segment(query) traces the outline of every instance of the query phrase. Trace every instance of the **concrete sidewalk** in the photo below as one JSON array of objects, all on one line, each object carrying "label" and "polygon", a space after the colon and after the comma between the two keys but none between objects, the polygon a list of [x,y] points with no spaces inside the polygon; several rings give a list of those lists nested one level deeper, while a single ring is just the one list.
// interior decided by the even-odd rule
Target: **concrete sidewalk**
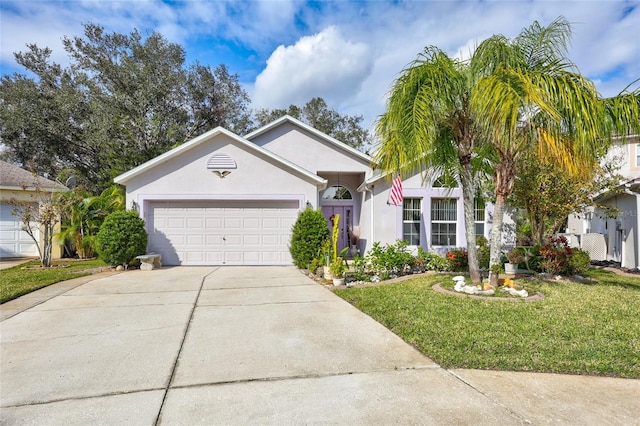
[{"label": "concrete sidewalk", "polygon": [[175,267],[145,272],[137,271],[98,277],[73,287],[30,295],[32,301],[43,294],[43,303],[17,305],[21,299],[0,306],[15,311],[0,323],[0,424],[186,424],[582,424],[640,424],[640,380],[466,370],[444,370],[369,317],[290,267]]}]

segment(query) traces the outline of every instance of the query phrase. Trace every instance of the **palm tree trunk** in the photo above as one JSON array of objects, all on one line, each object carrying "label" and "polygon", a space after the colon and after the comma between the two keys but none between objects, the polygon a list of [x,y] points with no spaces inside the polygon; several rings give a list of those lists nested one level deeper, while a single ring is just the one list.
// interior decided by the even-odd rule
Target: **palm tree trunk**
[{"label": "palm tree trunk", "polygon": [[506,197],[500,194],[496,194],[496,201],[494,206],[490,245],[490,284],[497,287],[498,281],[498,273],[494,272],[492,266],[501,264],[502,253],[501,249],[502,245],[502,237],[503,221],[506,204]]},{"label": "palm tree trunk", "polygon": [[462,191],[465,228],[465,233],[467,242],[468,262],[469,272],[472,283],[477,284],[481,281],[476,245],[475,224],[475,208],[474,204],[475,192],[475,185],[473,180],[471,163],[463,164],[460,182]]},{"label": "palm tree trunk", "polygon": [[[496,201],[494,207],[490,246],[490,270],[496,265],[500,265],[502,256],[502,236],[504,216],[506,208],[506,200],[513,190],[515,179],[515,163],[511,157],[503,153],[501,157],[495,172],[495,189]],[[498,273],[490,271],[490,284],[494,286],[498,285]]]}]

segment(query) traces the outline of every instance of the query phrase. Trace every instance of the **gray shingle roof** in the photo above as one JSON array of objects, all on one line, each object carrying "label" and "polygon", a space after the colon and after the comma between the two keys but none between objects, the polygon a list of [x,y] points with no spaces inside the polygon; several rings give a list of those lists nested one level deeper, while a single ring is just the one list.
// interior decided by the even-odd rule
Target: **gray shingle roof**
[{"label": "gray shingle roof", "polygon": [[68,189],[63,185],[45,178],[35,176],[30,172],[19,167],[13,165],[4,161],[0,160],[0,188],[7,189],[28,189],[33,190],[36,186],[43,190],[54,191],[63,191]]}]

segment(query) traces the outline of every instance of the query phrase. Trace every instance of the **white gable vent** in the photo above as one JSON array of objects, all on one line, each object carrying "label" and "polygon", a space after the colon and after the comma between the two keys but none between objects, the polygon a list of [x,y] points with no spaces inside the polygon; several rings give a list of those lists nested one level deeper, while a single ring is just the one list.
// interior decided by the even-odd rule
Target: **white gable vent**
[{"label": "white gable vent", "polygon": [[227,154],[223,153],[218,153],[213,155],[208,159],[207,164],[207,169],[212,170],[213,173],[221,178],[225,177],[231,173],[228,169],[236,169],[237,165],[234,159]]},{"label": "white gable vent", "polygon": [[207,168],[212,170],[219,169],[217,170],[224,169],[236,169],[237,165],[234,159],[233,159],[228,155],[224,153],[218,153],[211,156],[207,162]]}]

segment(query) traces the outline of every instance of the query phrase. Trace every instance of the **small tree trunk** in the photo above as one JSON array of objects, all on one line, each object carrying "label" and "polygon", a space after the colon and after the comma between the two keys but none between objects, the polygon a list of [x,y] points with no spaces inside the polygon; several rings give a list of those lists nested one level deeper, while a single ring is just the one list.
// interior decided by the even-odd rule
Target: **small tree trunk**
[{"label": "small tree trunk", "polygon": [[[503,229],[504,215],[506,208],[506,199],[513,190],[515,179],[515,163],[512,157],[507,154],[502,154],[495,173],[495,186],[496,202],[494,207],[490,246],[490,269],[496,265],[500,265],[502,254],[502,233]],[[490,270],[490,284],[497,287],[498,281],[498,274]]]},{"label": "small tree trunk", "polygon": [[471,164],[465,164],[462,169],[461,180],[461,185],[463,200],[463,208],[465,227],[465,233],[467,242],[468,262],[469,272],[472,283],[477,284],[481,282],[476,245],[474,205],[475,191],[475,185],[472,178],[472,173]]},{"label": "small tree trunk", "polygon": [[498,282],[498,273],[491,270],[493,265],[500,265],[502,256],[501,248],[502,246],[502,233],[504,213],[506,208],[504,195],[496,194],[496,200],[493,213],[493,222],[491,231],[490,250],[490,273],[489,277],[491,286],[497,286]]}]

